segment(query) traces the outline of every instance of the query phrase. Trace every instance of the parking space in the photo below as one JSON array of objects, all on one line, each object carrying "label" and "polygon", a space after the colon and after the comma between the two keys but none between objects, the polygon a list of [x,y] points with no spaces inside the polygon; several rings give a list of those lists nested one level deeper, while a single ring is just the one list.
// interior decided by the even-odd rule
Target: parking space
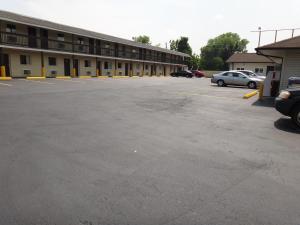
[{"label": "parking space", "polygon": [[194,79],[155,77],[146,77],[135,79],[79,79],[65,80],[49,79],[32,82],[24,80],[14,80],[0,83],[11,85],[0,85],[0,181],[0,224],[40,224],[99,224],[159,224],[163,225],[172,224],[275,224],[299,225],[300,191],[300,147],[299,130],[292,125],[289,119],[283,117],[267,102],[257,102],[257,97],[246,100],[242,96],[250,91],[246,88],[226,87],[221,88],[211,84],[209,79]]}]

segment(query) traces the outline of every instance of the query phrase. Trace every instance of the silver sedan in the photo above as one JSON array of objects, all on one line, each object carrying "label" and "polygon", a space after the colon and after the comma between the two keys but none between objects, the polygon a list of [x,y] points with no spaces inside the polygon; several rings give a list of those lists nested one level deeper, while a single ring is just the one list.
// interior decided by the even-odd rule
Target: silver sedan
[{"label": "silver sedan", "polygon": [[253,77],[252,77],[240,72],[232,71],[229,71],[225,72],[221,72],[223,73],[213,75],[212,79],[211,80],[212,83],[216,83],[219,86],[233,85],[242,86],[247,86],[251,89],[256,89],[260,84],[260,83],[264,80]]}]

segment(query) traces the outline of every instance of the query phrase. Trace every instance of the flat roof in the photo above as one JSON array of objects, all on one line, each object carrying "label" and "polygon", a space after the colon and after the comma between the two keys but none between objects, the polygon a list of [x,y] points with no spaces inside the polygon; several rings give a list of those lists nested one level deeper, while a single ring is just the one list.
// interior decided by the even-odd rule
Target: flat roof
[{"label": "flat roof", "polygon": [[230,63],[273,63],[273,61],[268,58],[264,56],[258,55],[255,53],[235,53],[225,62]]},{"label": "flat roof", "polygon": [[116,43],[121,44],[132,46],[134,47],[157,51],[186,57],[191,57],[187,54],[167,49],[149,45],[129,40],[108,35],[79,28],[74,27],[53,22],[36,18],[31,17],[10,12],[2,10],[0,10],[0,20],[3,20],[22,24],[39,27],[57,31],[64,32],[81,36],[85,36],[91,38],[93,38]]}]

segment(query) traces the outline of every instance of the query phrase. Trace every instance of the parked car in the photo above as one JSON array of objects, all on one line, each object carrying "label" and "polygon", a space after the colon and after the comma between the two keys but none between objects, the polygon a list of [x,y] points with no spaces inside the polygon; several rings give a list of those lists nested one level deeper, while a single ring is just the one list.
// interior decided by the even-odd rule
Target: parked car
[{"label": "parked car", "polygon": [[276,98],[275,103],[275,107],[278,111],[284,115],[291,117],[295,124],[299,126],[300,128],[300,77],[290,77],[288,81],[288,89],[281,92],[279,96]]},{"label": "parked car", "polygon": [[229,71],[225,72],[221,72],[223,73],[213,75],[211,82],[216,84],[221,87],[228,85],[248,86],[248,88],[252,89],[256,89],[260,84],[260,83],[264,80],[253,77],[252,77],[240,72],[234,71]]},{"label": "parked car", "polygon": [[191,78],[193,77],[193,73],[191,71],[185,70],[181,70],[183,71],[179,71],[171,73],[171,76],[174,77],[184,77]]},{"label": "parked car", "polygon": [[205,77],[205,74],[202,72],[198,70],[192,70],[193,76],[197,78],[200,78]]},{"label": "parked car", "polygon": [[280,93],[279,97],[276,98],[275,103],[275,109],[284,115],[291,117],[295,124],[300,127],[300,88],[290,88],[286,90],[285,90]]},{"label": "parked car", "polygon": [[237,70],[237,72],[241,72],[249,76],[250,76],[260,79],[264,79],[262,80],[266,79],[266,76],[259,75],[253,72],[254,71],[246,70]]}]

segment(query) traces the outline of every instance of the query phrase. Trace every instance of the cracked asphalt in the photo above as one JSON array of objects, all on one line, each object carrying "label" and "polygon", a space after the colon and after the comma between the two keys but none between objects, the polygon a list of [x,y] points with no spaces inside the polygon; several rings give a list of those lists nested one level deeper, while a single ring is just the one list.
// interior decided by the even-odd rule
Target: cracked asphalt
[{"label": "cracked asphalt", "polygon": [[24,80],[15,80],[1,84],[0,90],[0,224],[9,225],[185,225],[300,225],[300,130],[293,125],[289,118],[284,117],[274,110],[270,102],[257,102],[257,96],[247,101],[241,98],[249,89],[230,87],[221,88],[211,85],[209,79],[155,78],[140,78],[138,79],[105,79],[28,81]]}]

